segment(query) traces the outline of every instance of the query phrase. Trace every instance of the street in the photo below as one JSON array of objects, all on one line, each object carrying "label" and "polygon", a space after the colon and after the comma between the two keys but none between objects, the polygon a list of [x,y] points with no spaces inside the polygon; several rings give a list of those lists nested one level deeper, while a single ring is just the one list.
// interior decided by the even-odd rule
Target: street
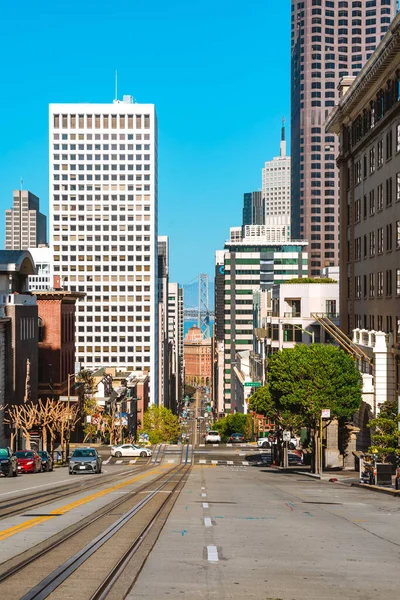
[{"label": "street", "polygon": [[[0,593],[3,600],[21,598],[44,577],[127,511],[131,502],[146,502],[148,507],[135,516],[100,549],[48,597],[65,600],[73,595],[81,599],[96,597],[139,599],[186,598],[280,600],[381,600],[396,596],[396,577],[400,544],[399,499],[338,483],[328,483],[297,473],[283,473],[270,465],[270,452],[248,444],[233,446],[223,444],[219,446],[156,446],[151,462],[132,463],[109,460],[102,475],[67,477],[65,468],[49,473],[0,480]],[[125,564],[122,576],[108,596],[93,596],[94,590],[121,554],[121,550],[143,527],[151,532],[130,562]],[[13,502],[36,493],[34,508],[21,508],[20,514],[8,513]],[[28,554],[32,563],[8,579],[4,575]],[[53,487],[65,496],[43,503],[42,494]],[[47,555],[46,550],[55,538],[63,543]],[[63,542],[65,536],[78,527],[73,543]],[[66,482],[74,488],[65,490]]]}]

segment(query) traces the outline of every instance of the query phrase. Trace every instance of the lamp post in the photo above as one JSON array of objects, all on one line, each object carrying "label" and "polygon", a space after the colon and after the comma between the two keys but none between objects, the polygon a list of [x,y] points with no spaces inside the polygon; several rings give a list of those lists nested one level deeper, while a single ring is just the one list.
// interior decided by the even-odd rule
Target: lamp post
[{"label": "lamp post", "polygon": [[67,398],[68,396],[67,405],[67,429],[65,434],[66,446],[66,460],[68,460],[69,453],[70,431],[70,406],[71,384],[71,379],[75,377],[77,375],[74,373],[67,375]]}]

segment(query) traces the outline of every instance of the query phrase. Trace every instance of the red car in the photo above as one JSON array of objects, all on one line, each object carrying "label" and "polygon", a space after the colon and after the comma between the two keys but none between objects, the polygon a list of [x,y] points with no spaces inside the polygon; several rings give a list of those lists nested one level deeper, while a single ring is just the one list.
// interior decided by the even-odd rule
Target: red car
[{"label": "red car", "polygon": [[15,454],[17,458],[18,462],[18,472],[25,473],[34,473],[41,472],[42,468],[42,461],[38,453],[29,449],[24,451],[17,451]]}]

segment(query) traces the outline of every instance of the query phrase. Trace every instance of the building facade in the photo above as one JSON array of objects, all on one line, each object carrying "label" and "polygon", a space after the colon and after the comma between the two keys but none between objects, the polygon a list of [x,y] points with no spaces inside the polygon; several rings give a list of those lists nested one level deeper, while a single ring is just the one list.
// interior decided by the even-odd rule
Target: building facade
[{"label": "building facade", "polygon": [[53,287],[51,279],[52,265],[52,251],[50,247],[46,246],[41,246],[37,248],[29,248],[29,251],[34,261],[35,267],[35,274],[28,277],[29,291],[44,291],[49,290]]},{"label": "building facade", "polygon": [[360,415],[359,425],[362,434],[369,415],[379,411],[379,405],[387,399],[396,399],[400,393],[400,162],[400,16],[398,15],[374,54],[354,81],[343,80],[341,87],[342,97],[327,124],[328,131],[338,134],[340,141],[340,151],[338,159],[341,192],[340,209],[342,217],[340,235],[341,278],[340,282],[341,304],[344,309],[341,314],[341,328],[369,358],[359,364],[364,380],[364,413]]},{"label": "building facade", "polygon": [[318,275],[323,267],[339,264],[339,183],[335,160],[338,149],[335,135],[325,131],[324,123],[338,99],[337,85],[342,77],[357,75],[380,42],[396,12],[397,0],[365,0],[361,1],[315,0],[292,1],[291,110],[291,147],[292,169],[291,189],[292,237],[309,240],[309,258],[310,276]]},{"label": "building facade", "polygon": [[168,287],[168,332],[170,361],[171,365],[170,369],[169,384],[170,408],[176,413],[183,398],[184,386],[184,297],[183,288],[177,283],[169,282]]},{"label": "building facade", "polygon": [[239,241],[236,228],[232,228],[230,240],[225,243],[224,266],[224,382],[224,395],[225,410],[237,410],[235,399],[235,388],[232,370],[236,363],[236,353],[253,349],[253,292],[270,289],[274,284],[282,283],[295,278],[306,276],[308,271],[307,254],[304,250],[308,242],[286,242],[282,244],[270,243],[258,230],[256,235],[243,236]]},{"label": "building facade", "polygon": [[243,227],[247,225],[261,225],[265,224],[265,202],[262,191],[256,191],[244,194],[243,215],[242,221]]},{"label": "building facade", "polygon": [[159,403],[169,408],[168,381],[169,355],[168,324],[168,292],[169,270],[169,241],[168,236],[158,236],[158,303],[159,315],[158,319],[159,333],[158,337],[159,349],[159,389],[158,393],[159,399]]},{"label": "building facade", "polygon": [[72,376],[75,372],[75,335],[76,301],[84,297],[84,293],[63,291],[38,291],[34,292],[36,298],[38,310],[38,396],[43,399],[50,398],[58,400],[60,396],[66,396],[68,391],[68,378],[70,375],[70,391],[74,388],[75,382]]},{"label": "building facade", "polygon": [[286,152],[285,128],[283,122],[280,146],[280,155],[265,163],[262,173],[262,196],[264,200],[265,210],[265,218],[262,224],[270,224],[270,217],[286,217],[286,224],[290,229],[291,203],[291,159]]},{"label": "building facade", "polygon": [[13,207],[5,211],[6,213],[6,225],[5,250],[26,250],[47,242],[47,217],[39,211],[39,198],[27,190],[13,190]]},{"label": "building facade", "polygon": [[141,369],[150,373],[150,390],[151,402],[158,403],[158,283],[157,222],[158,218],[157,195],[157,121],[154,104],[135,104],[131,96],[124,96],[123,101],[116,100],[109,104],[50,104],[50,198],[51,246],[53,253],[53,273],[62,280],[64,289],[86,293],[78,308],[76,331],[77,345],[77,360],[87,368],[95,368],[101,365],[117,367],[121,369]]},{"label": "building facade", "polygon": [[204,339],[200,328],[195,325],[188,330],[184,340],[185,383],[194,386],[210,386],[212,378],[212,338]]}]

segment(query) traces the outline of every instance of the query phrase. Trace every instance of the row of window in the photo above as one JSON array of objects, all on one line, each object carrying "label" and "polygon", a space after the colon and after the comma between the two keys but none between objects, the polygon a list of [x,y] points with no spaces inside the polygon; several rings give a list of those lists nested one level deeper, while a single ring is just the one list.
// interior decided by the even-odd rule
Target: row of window
[{"label": "row of window", "polygon": [[[384,294],[388,298],[392,297],[393,293],[393,271],[391,270],[375,272],[363,276],[359,275],[354,277],[354,295],[356,299],[366,298],[374,299],[375,298],[383,298]],[[400,269],[396,269],[395,274],[396,279],[395,284],[396,285],[395,292],[396,296],[400,297]],[[348,284],[348,296],[350,292],[350,287]]]},{"label": "row of window", "polygon": [[[60,134],[55,133],[53,136],[53,141],[59,142],[60,140],[64,142],[69,140],[74,142],[87,140],[90,141],[102,141],[100,140],[109,141],[109,140],[114,141],[118,140],[123,141],[127,140],[130,141],[135,140],[139,141],[143,140],[148,141],[150,140],[150,134],[126,134],[122,133],[118,134],[99,134],[83,133],[75,134],[71,133]],[[62,149],[67,149],[64,144]]]},{"label": "row of window", "polygon": [[142,129],[142,124],[145,129],[150,128],[150,115],[143,115],[139,114],[133,115],[118,115],[114,114],[110,115],[90,114],[53,114],[53,128],[56,129],[110,129],[133,129],[135,124],[135,129]]},{"label": "row of window", "polygon": [[141,357],[136,355],[134,356],[128,356],[126,357],[117,353],[117,356],[88,356],[78,355],[78,362],[81,362],[88,366],[95,363],[102,364],[114,363],[117,364],[126,364],[130,365],[134,367],[136,363],[142,363],[140,362],[149,363],[151,358],[148,356]]},{"label": "row of window", "polygon": [[[389,222],[386,226],[385,236],[383,227],[377,229],[377,231],[372,231],[362,237],[355,238],[354,243],[354,256],[356,261],[370,257],[374,257],[376,254],[380,255],[385,251],[390,253],[393,249],[393,224]],[[400,221],[396,221],[395,230],[395,248],[400,250]]]},{"label": "row of window", "polygon": [[395,333],[396,343],[400,343],[400,317],[396,317],[395,329],[393,329],[393,320],[392,316],[388,315],[385,317],[382,315],[377,315],[375,318],[375,315],[369,314],[359,315],[361,314],[354,314],[354,328],[367,329],[371,331],[383,331],[387,333]]},{"label": "row of window", "polygon": [[[354,216],[355,222],[356,224],[360,222],[362,217],[366,219],[368,215],[373,216],[377,212],[383,211],[384,205],[388,208],[392,206],[393,200],[393,185],[392,178],[386,179],[385,188],[383,184],[378,185],[375,195],[375,190],[370,190],[368,196],[364,195],[362,204],[360,199],[356,199],[354,206],[355,211]],[[396,173],[396,190],[395,201],[400,202],[400,173]],[[348,206],[348,223],[350,223],[350,206]],[[384,189],[385,191],[385,199],[384,196]]]},{"label": "row of window", "polygon": [[[362,178],[366,179],[370,175],[374,174],[376,169],[382,167],[384,161],[383,154],[383,140],[379,140],[376,148],[375,147],[370,148],[368,157],[365,153],[363,157],[354,163],[354,176],[355,186],[362,182]],[[390,160],[393,155],[393,140],[392,129],[386,135],[386,161]],[[396,153],[400,152],[400,126],[399,123],[396,127]],[[347,184],[350,185],[350,179]]]}]

